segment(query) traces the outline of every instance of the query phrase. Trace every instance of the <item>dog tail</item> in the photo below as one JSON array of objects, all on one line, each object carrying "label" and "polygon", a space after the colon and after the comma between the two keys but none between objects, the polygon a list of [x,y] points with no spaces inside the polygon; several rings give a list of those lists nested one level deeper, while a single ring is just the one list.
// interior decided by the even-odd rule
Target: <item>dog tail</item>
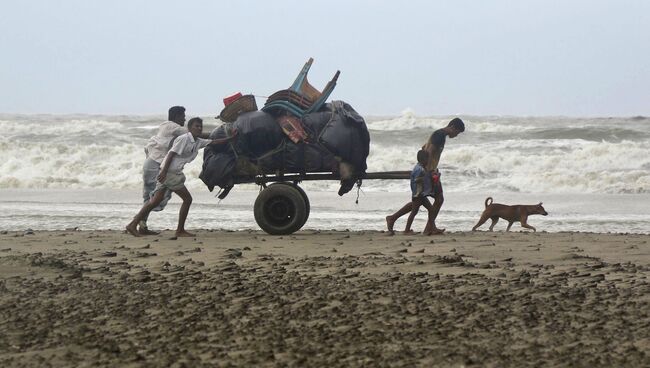
[{"label": "dog tail", "polygon": [[491,203],[492,205],[493,200],[492,197],[487,197],[485,201],[485,205],[486,209]]}]

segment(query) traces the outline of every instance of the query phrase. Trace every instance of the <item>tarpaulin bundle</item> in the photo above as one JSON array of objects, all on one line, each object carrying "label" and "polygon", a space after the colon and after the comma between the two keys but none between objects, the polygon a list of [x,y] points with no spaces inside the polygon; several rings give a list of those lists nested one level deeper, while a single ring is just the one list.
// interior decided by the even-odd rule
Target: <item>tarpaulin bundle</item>
[{"label": "tarpaulin bundle", "polygon": [[223,189],[232,188],[235,177],[251,177],[264,174],[275,174],[332,172],[341,174],[342,186],[338,194],[343,194],[350,190],[358,177],[365,173],[367,167],[366,162],[369,152],[370,136],[364,120],[347,102],[335,101],[325,105],[317,112],[304,115],[301,120],[301,124],[308,136],[308,140],[295,144],[285,134],[273,116],[263,111],[258,111],[243,113],[232,123],[222,125],[211,132],[210,139],[225,138],[233,129],[237,131],[237,138],[229,143],[221,145],[211,145],[205,148],[201,179],[211,192],[216,185]]}]

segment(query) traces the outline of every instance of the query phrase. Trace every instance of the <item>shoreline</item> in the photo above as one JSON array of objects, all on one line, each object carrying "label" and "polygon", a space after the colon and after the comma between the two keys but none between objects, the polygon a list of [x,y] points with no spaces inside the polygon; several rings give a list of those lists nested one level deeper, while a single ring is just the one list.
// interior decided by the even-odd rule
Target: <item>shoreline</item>
[{"label": "shoreline", "polygon": [[[98,190],[0,190],[0,230],[23,231],[30,228],[34,230],[59,230],[76,227],[86,230],[122,229],[141,207],[141,199],[138,190]],[[650,232],[650,215],[644,206],[650,199],[650,195],[624,195],[501,193],[489,193],[499,203],[543,203],[550,216],[532,216],[528,221],[540,231],[578,231],[646,234]],[[380,231],[386,229],[385,216],[399,209],[409,198],[409,193],[367,191],[363,192],[356,205],[354,195],[338,196],[335,192],[311,190],[305,185],[311,204],[311,214],[304,228],[308,230],[317,229],[323,231],[333,229],[358,231],[367,230]],[[191,191],[194,198],[186,226],[191,229],[259,230],[254,220],[253,205],[259,192],[255,190],[239,190],[231,192],[225,200],[219,202],[212,193],[201,190]],[[469,231],[475,225],[484,209],[485,195],[480,193],[451,193],[445,193],[445,203],[438,218],[438,225],[450,231]],[[155,229],[173,228],[177,225],[180,201],[173,195],[172,200],[164,211],[152,213],[149,225]],[[414,222],[414,229],[422,230],[427,219],[421,210]],[[398,230],[402,230],[407,219],[404,215],[394,227]],[[501,220],[495,228],[498,232],[506,229],[507,223]],[[520,231],[520,224],[515,224],[512,231]],[[484,224],[480,230],[487,229],[488,225]]]},{"label": "shoreline", "polygon": [[38,365],[48,361],[52,366],[149,366],[193,365],[318,366],[529,366],[552,365],[593,366],[644,366],[650,358],[650,234],[477,232],[451,232],[438,236],[404,235],[388,236],[386,232],[305,230],[287,236],[272,236],[259,231],[196,231],[196,238],[173,239],[173,230],[158,235],[137,238],[119,231],[90,231],[0,232],[0,342],[0,366],[11,367]]}]

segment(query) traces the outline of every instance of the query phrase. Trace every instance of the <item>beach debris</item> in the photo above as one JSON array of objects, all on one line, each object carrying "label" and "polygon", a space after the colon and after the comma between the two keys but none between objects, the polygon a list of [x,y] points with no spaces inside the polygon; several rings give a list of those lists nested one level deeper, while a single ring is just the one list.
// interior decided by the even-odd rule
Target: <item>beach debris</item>
[{"label": "beach debris", "polygon": [[238,258],[242,257],[242,253],[240,249],[232,248],[225,250],[226,256],[225,254],[226,258]]},{"label": "beach debris", "polygon": [[136,251],[136,252],[133,253],[133,256],[137,258],[145,258],[150,257],[157,256],[157,253],[153,253]]},{"label": "beach debris", "polygon": [[377,251],[373,252],[368,252],[361,255],[365,256],[383,256],[384,254],[380,252],[376,252]]},{"label": "beach debris", "polygon": [[445,256],[447,255],[438,257],[438,262],[446,264],[460,263],[464,262],[463,257],[459,255]]},{"label": "beach debris", "polygon": [[185,268],[184,266],[178,265],[173,265],[168,262],[166,262],[161,266],[161,270],[164,272],[170,272],[168,273],[175,272],[183,271]]}]

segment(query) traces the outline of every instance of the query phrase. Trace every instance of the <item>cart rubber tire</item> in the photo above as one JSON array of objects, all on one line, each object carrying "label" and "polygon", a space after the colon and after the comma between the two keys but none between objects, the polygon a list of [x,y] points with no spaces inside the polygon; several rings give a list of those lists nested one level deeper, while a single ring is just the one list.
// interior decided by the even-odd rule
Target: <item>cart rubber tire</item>
[{"label": "cart rubber tire", "polygon": [[270,185],[259,194],[254,205],[254,216],[257,223],[266,233],[273,235],[286,235],[291,234],[300,229],[306,221],[307,215],[307,207],[303,196],[295,186],[291,185]]},{"label": "cart rubber tire", "polygon": [[269,186],[278,185],[288,185],[293,187],[299,191],[303,198],[305,202],[306,212],[306,214],[304,222],[301,226],[300,228],[302,228],[308,219],[310,214],[310,202],[306,193],[303,189],[296,184],[291,183],[287,182],[277,182],[272,184]]}]

